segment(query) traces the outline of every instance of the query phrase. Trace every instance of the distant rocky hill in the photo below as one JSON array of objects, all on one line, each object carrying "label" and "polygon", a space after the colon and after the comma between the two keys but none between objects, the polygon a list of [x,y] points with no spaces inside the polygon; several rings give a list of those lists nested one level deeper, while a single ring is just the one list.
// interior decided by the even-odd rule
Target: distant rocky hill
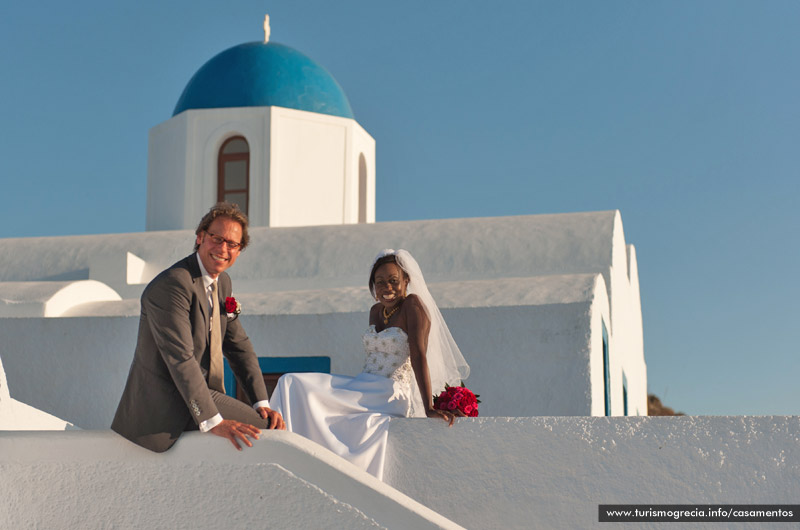
[{"label": "distant rocky hill", "polygon": [[662,404],[661,400],[653,394],[648,394],[648,416],[683,416],[687,414],[680,412],[675,412],[673,409]]}]

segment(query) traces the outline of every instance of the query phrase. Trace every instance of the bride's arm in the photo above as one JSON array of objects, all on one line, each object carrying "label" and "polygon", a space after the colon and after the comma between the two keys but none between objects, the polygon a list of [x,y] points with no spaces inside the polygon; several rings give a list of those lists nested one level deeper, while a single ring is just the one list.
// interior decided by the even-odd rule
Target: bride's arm
[{"label": "bride's arm", "polygon": [[431,387],[427,356],[428,337],[430,330],[430,321],[417,295],[411,294],[405,299],[404,308],[410,351],[410,357],[413,370],[422,399],[425,410],[426,416],[434,418],[438,417],[448,421],[451,426],[456,417],[452,412],[433,409],[433,391]]}]

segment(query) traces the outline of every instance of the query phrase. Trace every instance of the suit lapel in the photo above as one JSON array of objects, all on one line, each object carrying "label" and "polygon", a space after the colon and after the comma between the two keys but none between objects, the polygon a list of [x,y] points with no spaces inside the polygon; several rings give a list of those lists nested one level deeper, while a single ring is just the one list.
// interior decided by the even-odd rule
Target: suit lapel
[{"label": "suit lapel", "polygon": [[202,278],[202,274],[199,266],[196,252],[187,258],[187,266],[192,278],[193,285],[198,301],[199,309],[202,316],[207,337],[209,330],[210,317],[208,303],[208,295]]}]

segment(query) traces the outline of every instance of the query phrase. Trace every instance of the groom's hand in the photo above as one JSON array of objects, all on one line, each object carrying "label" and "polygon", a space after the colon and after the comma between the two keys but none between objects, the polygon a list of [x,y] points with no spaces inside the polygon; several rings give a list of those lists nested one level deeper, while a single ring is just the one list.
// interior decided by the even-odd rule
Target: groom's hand
[{"label": "groom's hand", "polygon": [[258,440],[261,431],[255,426],[233,420],[227,420],[223,419],[221,423],[211,429],[209,432],[222,437],[229,439],[238,450],[242,449],[238,442],[239,440],[249,447],[252,447],[252,443],[248,438],[248,436]]},{"label": "groom's hand", "polygon": [[284,420],[279,412],[273,410],[265,407],[260,407],[256,410],[262,418],[269,420],[269,429],[286,430],[286,426]]}]

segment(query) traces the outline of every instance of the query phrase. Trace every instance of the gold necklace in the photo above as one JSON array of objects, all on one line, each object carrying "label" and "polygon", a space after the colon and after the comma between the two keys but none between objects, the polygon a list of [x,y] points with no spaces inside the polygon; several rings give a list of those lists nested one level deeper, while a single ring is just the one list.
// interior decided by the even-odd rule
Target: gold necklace
[{"label": "gold necklace", "polygon": [[397,312],[400,308],[400,304],[398,304],[387,313],[385,306],[383,309],[384,324],[388,324],[389,320],[393,314]]}]

